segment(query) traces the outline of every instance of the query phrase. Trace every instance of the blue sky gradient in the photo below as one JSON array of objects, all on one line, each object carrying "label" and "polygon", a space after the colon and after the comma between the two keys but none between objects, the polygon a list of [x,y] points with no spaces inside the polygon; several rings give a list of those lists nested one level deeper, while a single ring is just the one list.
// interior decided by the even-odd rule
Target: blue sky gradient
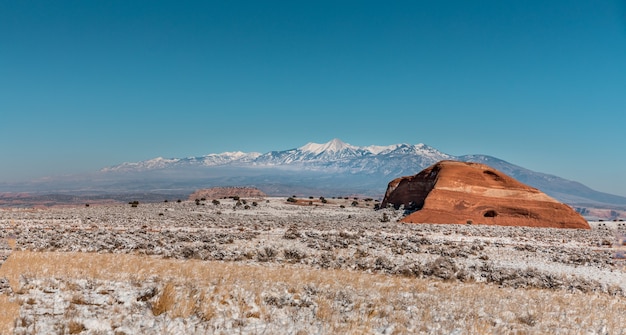
[{"label": "blue sky gradient", "polygon": [[294,148],[311,141],[322,143],[336,137],[354,145],[424,143],[450,154],[488,154],[531,169],[579,181],[595,189],[626,196],[626,3],[622,1],[316,1],[1,1],[0,10],[0,181],[14,181],[53,175],[95,171],[101,167],[158,157],[187,157],[227,151],[266,151]]}]

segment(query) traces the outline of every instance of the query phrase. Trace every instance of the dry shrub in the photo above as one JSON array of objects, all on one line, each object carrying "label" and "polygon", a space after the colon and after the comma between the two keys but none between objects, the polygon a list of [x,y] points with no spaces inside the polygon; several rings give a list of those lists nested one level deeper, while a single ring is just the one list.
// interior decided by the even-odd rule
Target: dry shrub
[{"label": "dry shrub", "polygon": [[206,320],[212,319],[214,313],[208,305],[202,305],[203,301],[206,297],[205,293],[200,293],[196,287],[189,283],[181,285],[169,280],[165,285],[160,296],[159,295],[152,307],[152,311],[155,316],[166,313],[173,318],[181,317],[185,318],[195,314]]},{"label": "dry shrub", "polygon": [[88,305],[89,303],[85,300],[83,296],[77,293],[75,293],[72,297],[70,302],[73,304],[80,305]]},{"label": "dry shrub", "polygon": [[172,282],[168,282],[163,289],[161,294],[158,298],[156,302],[153,304],[152,309],[153,314],[156,316],[160,315],[169,311],[174,307],[176,299],[176,292],[174,284]]},{"label": "dry shrub", "polygon": [[210,295],[208,295],[203,291],[201,291],[199,299],[200,302],[199,306],[196,306],[197,312],[201,319],[206,321],[210,320],[214,318],[216,314],[216,309],[211,302]]},{"label": "dry shrub", "polygon": [[68,325],[68,330],[69,334],[78,334],[82,332],[82,331],[86,329],[84,325],[81,323],[77,321],[73,320],[71,320]]}]

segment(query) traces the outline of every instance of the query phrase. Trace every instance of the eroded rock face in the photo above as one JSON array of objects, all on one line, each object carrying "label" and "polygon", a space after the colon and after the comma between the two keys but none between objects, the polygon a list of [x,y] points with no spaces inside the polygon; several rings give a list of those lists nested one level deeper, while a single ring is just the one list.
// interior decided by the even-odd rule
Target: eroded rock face
[{"label": "eroded rock face", "polygon": [[197,190],[189,196],[189,200],[202,199],[200,198],[212,199],[216,199],[237,196],[244,198],[249,197],[253,197],[260,198],[268,196],[263,192],[256,188],[250,187],[212,187],[214,188],[203,189]]},{"label": "eroded rock face", "polygon": [[585,219],[568,206],[557,201],[537,189],[524,184],[484,164],[452,161],[441,161],[413,176],[401,177],[390,182],[381,206],[395,205],[417,210],[400,221],[410,223],[435,223],[478,224],[512,226],[591,229]]}]

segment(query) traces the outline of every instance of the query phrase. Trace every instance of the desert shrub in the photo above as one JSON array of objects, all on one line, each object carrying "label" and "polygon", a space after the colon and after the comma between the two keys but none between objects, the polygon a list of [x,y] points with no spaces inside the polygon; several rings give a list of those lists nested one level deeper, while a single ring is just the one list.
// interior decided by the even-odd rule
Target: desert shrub
[{"label": "desert shrub", "polygon": [[212,204],[218,206],[216,205],[220,205],[220,201],[215,199],[213,201],[212,199]]},{"label": "desert shrub", "polygon": [[296,226],[293,225],[288,228],[283,236],[284,239],[296,239],[300,237],[301,237],[301,233],[298,231]]},{"label": "desert shrub", "polygon": [[356,201],[354,201],[350,204],[354,207],[358,206],[359,202],[358,204],[358,201],[354,200]]},{"label": "desert shrub", "polygon": [[387,271],[391,270],[395,267],[394,266],[393,262],[388,259],[388,258],[384,256],[381,256],[376,258],[375,263],[375,269],[378,270],[387,270]]},{"label": "desert shrub", "polygon": [[406,264],[400,267],[396,272],[398,274],[408,277],[421,277],[424,271],[423,270],[419,263],[415,262],[407,264]]},{"label": "desert shrub", "polygon": [[258,203],[256,202],[252,202],[252,206],[254,207],[258,206]]},{"label": "desert shrub", "polygon": [[298,201],[293,197],[289,197],[288,199],[287,197],[287,202],[295,203]]},{"label": "desert shrub", "polygon": [[277,253],[276,249],[275,249],[270,246],[267,246],[257,251],[257,260],[262,262],[266,262],[271,260],[275,258],[277,254]]},{"label": "desert shrub", "polygon": [[538,320],[537,316],[533,313],[527,312],[522,315],[518,317],[517,316],[517,321],[523,324],[525,324],[531,327],[536,325]]},{"label": "desert shrub", "polygon": [[444,257],[442,256],[427,264],[426,265],[424,271],[424,275],[437,277],[445,280],[452,279],[455,275],[458,269],[456,265],[453,260],[449,257]]},{"label": "desert shrub", "polygon": [[330,252],[325,252],[320,255],[320,256],[318,260],[317,260],[320,267],[325,269],[330,268],[334,266],[336,257],[335,257],[334,253]]},{"label": "desert shrub", "polygon": [[289,249],[284,249],[283,252],[285,259],[296,262],[301,260],[302,259],[306,258],[307,254],[303,251],[295,248],[291,248]]},{"label": "desert shrub", "polygon": [[78,334],[85,330],[85,326],[81,323],[77,321],[73,320],[69,322],[68,326],[68,330],[69,334]]}]

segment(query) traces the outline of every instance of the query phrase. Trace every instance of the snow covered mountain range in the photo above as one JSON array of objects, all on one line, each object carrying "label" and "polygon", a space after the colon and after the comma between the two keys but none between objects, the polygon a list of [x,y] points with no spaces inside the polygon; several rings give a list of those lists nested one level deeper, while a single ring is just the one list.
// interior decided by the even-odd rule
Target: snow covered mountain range
[{"label": "snow covered mountain range", "polygon": [[308,143],[298,148],[264,153],[225,152],[185,158],[156,158],[144,161],[125,163],[104,168],[94,173],[58,177],[20,183],[0,184],[0,190],[7,192],[27,192],[41,194],[118,194],[121,198],[125,194],[139,194],[146,198],[156,194],[175,194],[179,196],[188,195],[197,189],[218,186],[255,186],[270,195],[345,195],[356,194],[374,197],[382,197],[389,182],[398,177],[416,174],[425,168],[441,160],[449,159],[487,164],[526,184],[537,188],[560,201],[579,207],[612,208],[626,209],[626,198],[596,191],[580,183],[544,173],[532,171],[491,156],[483,155],[452,156],[424,144],[397,144],[385,146],[355,146],[334,139],[326,143]]},{"label": "snow covered mountain range", "polygon": [[[397,144],[385,146],[353,146],[336,138],[326,143],[308,143],[298,148],[264,153],[227,152],[196,157],[166,159],[161,157],[141,162],[127,163],[101,169],[100,174],[112,176],[125,176],[128,186],[135,183],[134,190],[139,191],[149,182],[152,187],[162,187],[166,184],[170,187],[202,187],[232,185],[251,185],[259,187],[269,194],[288,194],[299,192],[338,192],[377,195],[384,193],[388,182],[397,177],[415,174],[440,160],[449,159],[487,164],[566,203],[584,206],[605,205],[626,207],[626,198],[596,191],[580,183],[555,176],[529,170],[497,158],[485,155],[473,155],[455,156],[447,154],[425,144]],[[136,184],[139,177],[144,184]]]},{"label": "snow covered mountain range", "polygon": [[133,172],[182,167],[220,167],[277,168],[291,170],[303,170],[308,171],[377,174],[389,175],[400,174],[408,170],[418,172],[425,167],[444,159],[455,159],[455,157],[441,152],[424,144],[411,145],[407,144],[398,144],[386,146],[368,146],[362,147],[350,145],[338,139],[334,139],[324,144],[310,143],[298,148],[281,151],[272,151],[264,154],[258,153],[228,152],[197,157],[167,159],[160,157],[145,161],[133,163],[126,163],[102,169],[102,172]]}]

